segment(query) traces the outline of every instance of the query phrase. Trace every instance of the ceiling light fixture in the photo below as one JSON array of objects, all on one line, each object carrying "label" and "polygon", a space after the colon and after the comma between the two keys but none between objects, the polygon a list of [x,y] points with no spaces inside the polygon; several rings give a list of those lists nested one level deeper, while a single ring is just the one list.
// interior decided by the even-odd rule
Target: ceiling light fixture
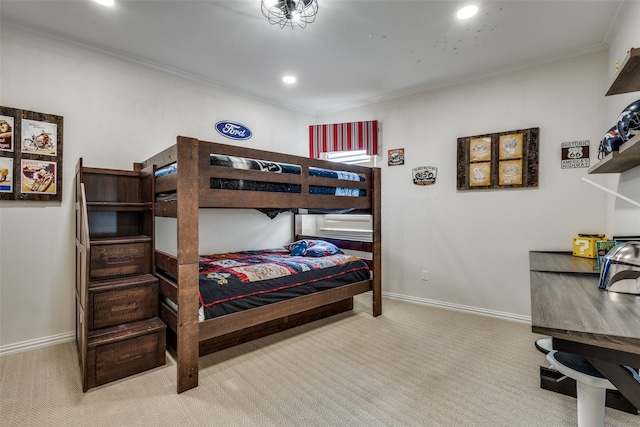
[{"label": "ceiling light fixture", "polygon": [[460,8],[457,13],[457,17],[460,19],[467,19],[473,16],[477,13],[478,9],[478,7],[474,5],[470,5]]},{"label": "ceiling light fixture", "polygon": [[96,2],[104,6],[110,6],[108,7],[114,6],[115,3],[114,0],[93,0]]},{"label": "ceiling light fixture", "polygon": [[293,84],[297,81],[296,77],[289,75],[282,77],[282,81],[287,84]]},{"label": "ceiling light fixture", "polygon": [[318,11],[318,5],[317,0],[261,0],[261,6],[262,14],[268,19],[269,23],[273,25],[278,24],[282,30],[286,25],[294,29],[294,24],[304,29],[308,23],[314,22]]}]

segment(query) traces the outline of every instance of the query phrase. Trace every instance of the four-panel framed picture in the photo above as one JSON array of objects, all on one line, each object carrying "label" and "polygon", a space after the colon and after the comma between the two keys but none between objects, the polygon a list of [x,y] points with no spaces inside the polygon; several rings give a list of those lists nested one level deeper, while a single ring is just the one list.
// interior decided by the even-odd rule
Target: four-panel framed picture
[{"label": "four-panel framed picture", "polygon": [[61,201],[62,178],[63,117],[54,115],[0,106],[0,200]]},{"label": "four-panel framed picture", "polygon": [[457,139],[457,190],[497,189],[531,187],[538,187],[538,160],[539,128],[524,129],[483,135],[465,137]]}]

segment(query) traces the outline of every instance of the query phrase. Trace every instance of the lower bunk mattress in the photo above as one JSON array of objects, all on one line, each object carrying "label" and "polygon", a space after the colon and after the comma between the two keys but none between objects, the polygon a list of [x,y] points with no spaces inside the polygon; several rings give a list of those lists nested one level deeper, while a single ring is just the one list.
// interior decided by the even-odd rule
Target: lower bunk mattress
[{"label": "lower bunk mattress", "polygon": [[293,256],[290,251],[284,248],[271,249],[200,256],[199,277],[200,321],[301,296],[362,281],[370,279],[370,273],[367,264],[359,258],[341,253],[322,256]]}]

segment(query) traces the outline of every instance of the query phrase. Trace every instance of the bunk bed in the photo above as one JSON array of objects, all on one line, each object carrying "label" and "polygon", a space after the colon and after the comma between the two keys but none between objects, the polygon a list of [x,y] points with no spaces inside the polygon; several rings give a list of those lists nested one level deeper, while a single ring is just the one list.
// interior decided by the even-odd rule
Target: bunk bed
[{"label": "bunk bed", "polygon": [[[352,309],[354,295],[372,292],[372,316],[381,315],[381,226],[380,169],[329,162],[321,160],[211,142],[179,136],[176,144],[144,161],[140,166],[154,169],[155,216],[176,218],[177,238],[176,257],[155,249],[154,270],[159,280],[160,303],[159,316],[167,325],[167,341],[175,346],[177,360],[177,392],[181,393],[198,385],[198,362],[199,356],[272,333]],[[341,249],[369,253],[360,262],[366,262],[367,273],[357,275],[336,287],[320,287],[289,299],[284,299],[240,311],[233,309],[204,320],[200,319],[202,302],[200,292],[202,261],[208,258],[199,254],[198,213],[200,208],[242,208],[257,209],[271,216],[283,211],[292,212],[294,240],[300,243],[312,242],[318,237],[302,235],[301,214],[320,212],[372,214],[373,238],[368,242],[321,238]],[[256,255],[248,251],[240,256]]]}]

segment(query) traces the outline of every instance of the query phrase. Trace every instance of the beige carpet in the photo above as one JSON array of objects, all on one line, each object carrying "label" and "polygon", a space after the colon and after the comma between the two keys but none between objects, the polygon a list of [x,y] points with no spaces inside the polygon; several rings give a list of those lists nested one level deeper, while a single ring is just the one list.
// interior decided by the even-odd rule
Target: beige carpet
[{"label": "beige carpet", "polygon": [[[176,395],[176,367],[173,355],[168,354],[167,365],[82,393],[74,343],[68,343],[0,358],[0,425],[6,426],[418,426],[576,426],[575,399],[539,389],[539,365],[547,365],[543,355],[534,348],[535,336],[527,325],[385,299],[382,317],[374,318],[370,315],[370,298],[366,295],[356,297],[356,310],[200,358],[200,387]],[[606,426],[640,426],[640,417],[606,408]]]}]

